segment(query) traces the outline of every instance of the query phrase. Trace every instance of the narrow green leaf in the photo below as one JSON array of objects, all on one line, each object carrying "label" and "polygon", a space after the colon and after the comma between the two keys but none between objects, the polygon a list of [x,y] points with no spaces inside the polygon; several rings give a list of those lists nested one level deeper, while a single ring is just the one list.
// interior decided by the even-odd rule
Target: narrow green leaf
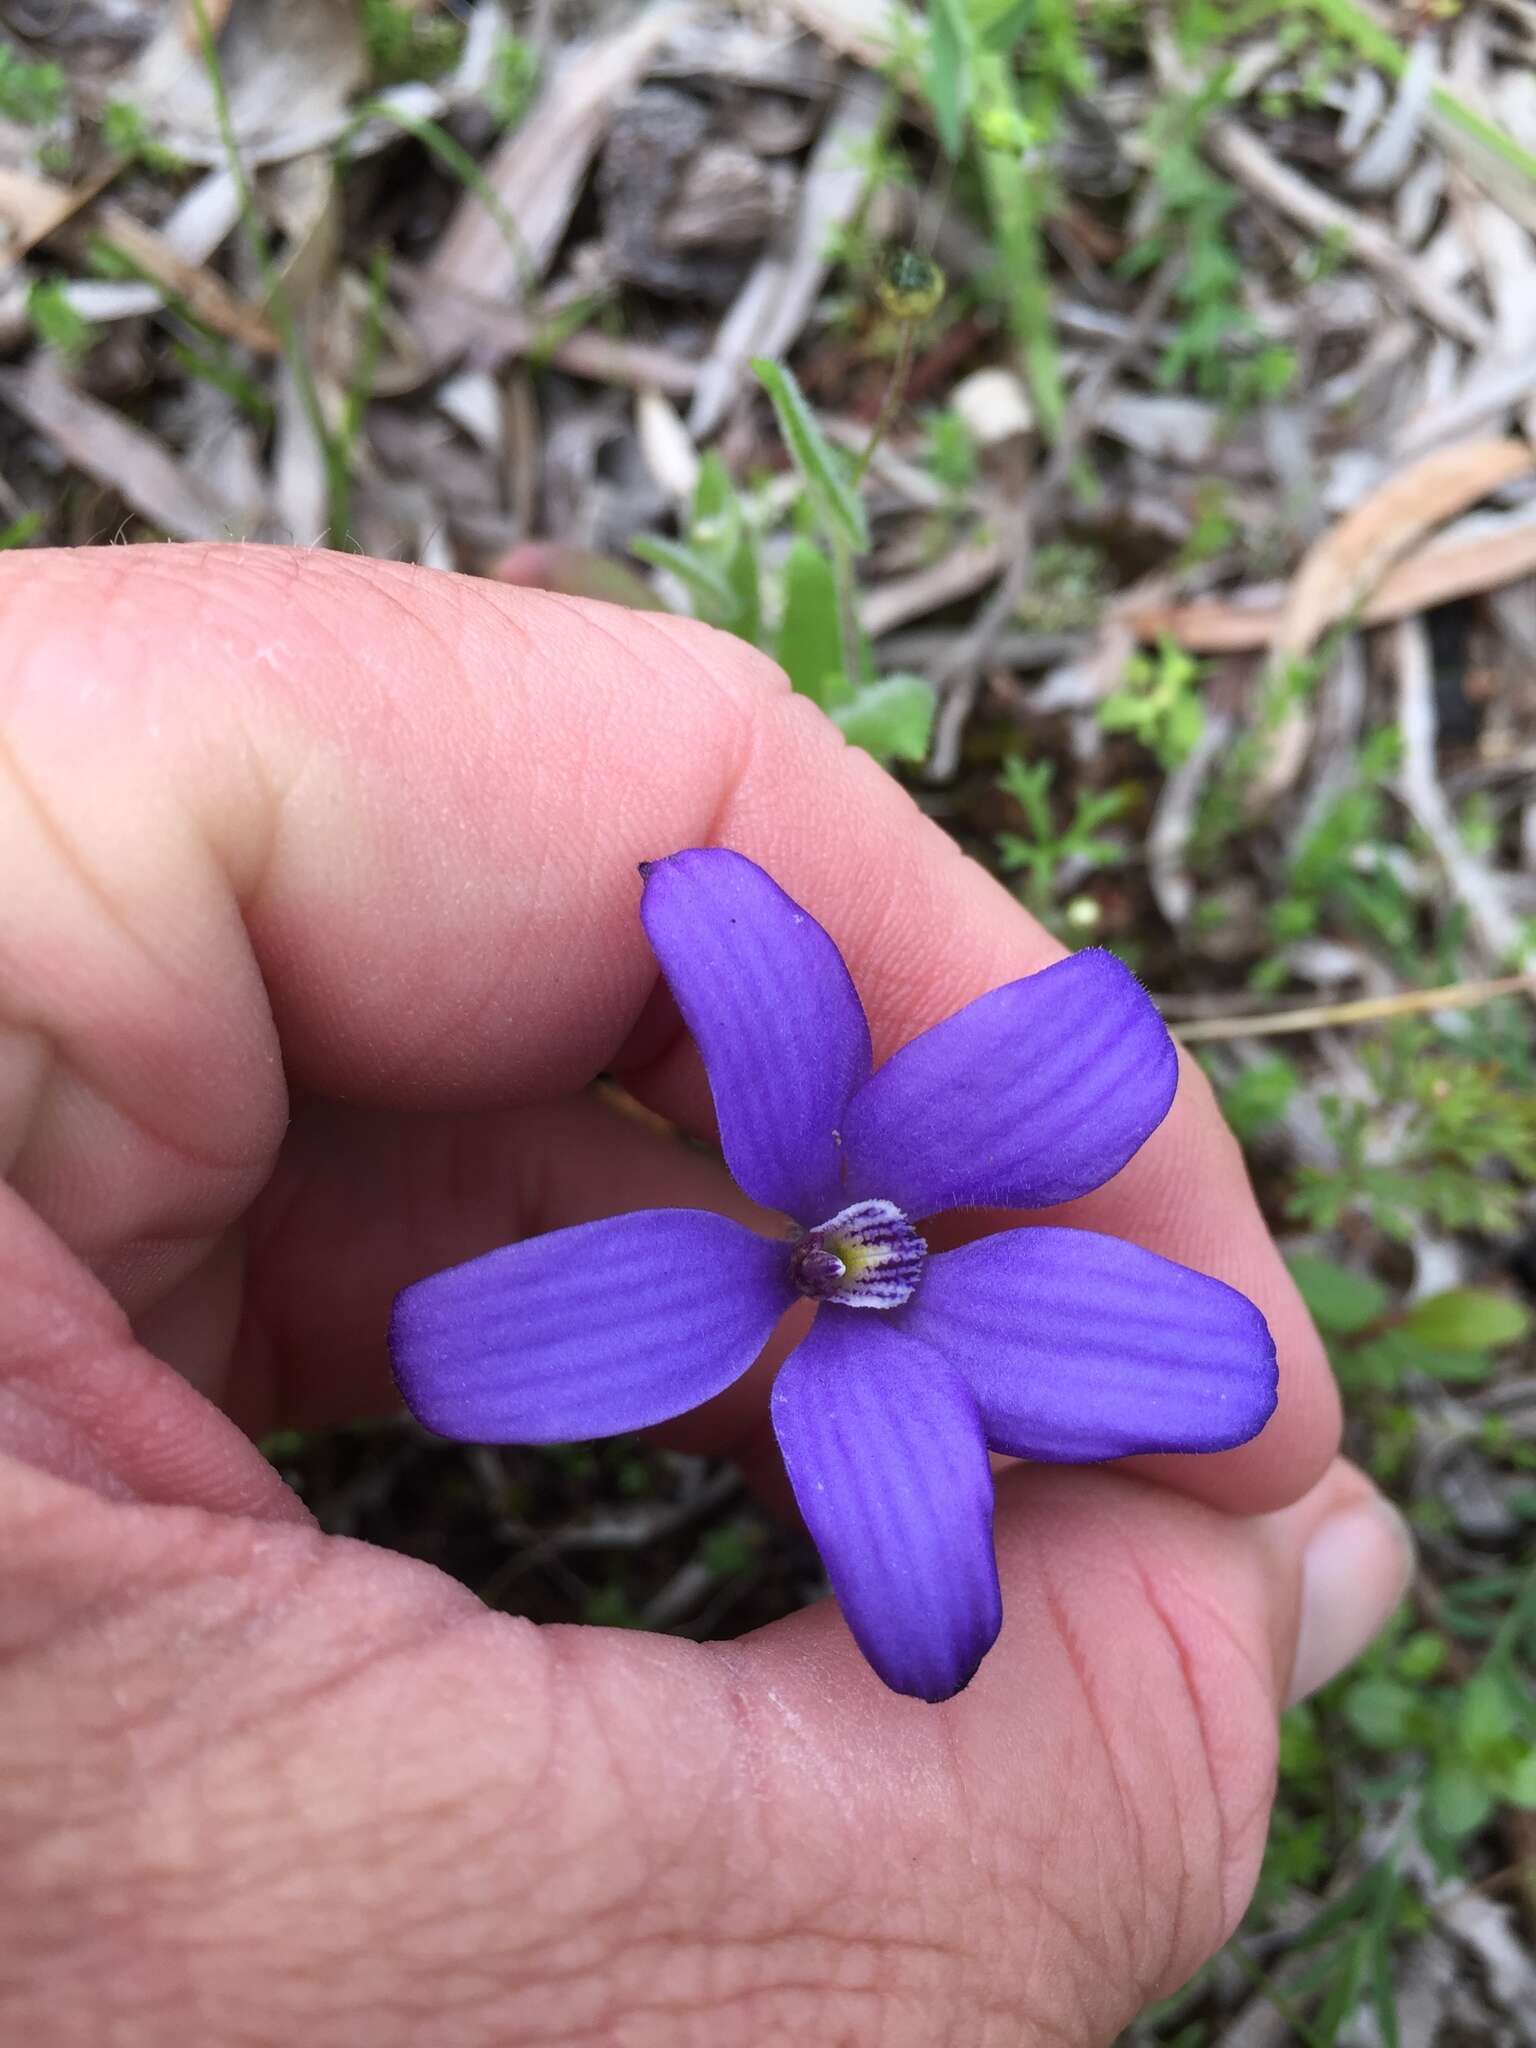
[{"label": "narrow green leaf", "polygon": [[691,511],[691,524],[697,526],[722,518],[735,499],[728,472],[718,450],[710,449],[703,455],[697,475]]},{"label": "narrow green leaf", "polygon": [[827,693],[828,679],[835,677],[842,682],[845,702],[849,688],[842,674],[841,628],[835,573],[826,555],[802,536],[793,542],[785,562],[783,613],[775,651],[794,688],[828,711],[834,707]]},{"label": "narrow green leaf", "polygon": [[840,539],[857,553],[866,552],[871,541],[862,503],[848,481],[841,459],[823,434],[791,371],[784,364],[758,357],[750,365],[772,401],[780,431],[806,487],[811,503],[829,537]]},{"label": "narrow green leaf", "polygon": [[40,512],[28,511],[0,529],[0,550],[23,547],[43,526],[43,516]]},{"label": "narrow green leaf", "polygon": [[935,708],[934,694],[924,678],[897,674],[860,690],[851,702],[831,714],[848,739],[883,762],[893,759],[916,763],[926,758]]},{"label": "narrow green leaf", "polygon": [[1419,1303],[1404,1317],[1404,1327],[1426,1344],[1461,1351],[1482,1351],[1515,1343],[1525,1336],[1531,1327],[1530,1313],[1513,1298],[1487,1289],[1463,1288],[1445,1291]]},{"label": "narrow green leaf", "polygon": [[709,623],[722,624],[736,609],[735,594],[725,576],[691,547],[658,536],[642,535],[630,542],[630,552],[652,566],[667,570],[681,581],[699,604],[706,608]]},{"label": "narrow green leaf", "polygon": [[928,56],[924,85],[942,148],[952,161],[958,160],[964,147],[972,87],[972,26],[962,0],[933,0],[928,13]]},{"label": "narrow green leaf", "polygon": [[1372,1278],[1310,1254],[1295,1254],[1287,1261],[1292,1275],[1310,1312],[1322,1330],[1335,1335],[1355,1335],[1384,1315],[1390,1298],[1385,1288]]},{"label": "narrow green leaf", "polygon": [[733,504],[734,518],[729,550],[724,562],[724,576],[732,595],[732,613],[723,623],[727,629],[755,646],[764,644],[757,545],[752,529]]}]

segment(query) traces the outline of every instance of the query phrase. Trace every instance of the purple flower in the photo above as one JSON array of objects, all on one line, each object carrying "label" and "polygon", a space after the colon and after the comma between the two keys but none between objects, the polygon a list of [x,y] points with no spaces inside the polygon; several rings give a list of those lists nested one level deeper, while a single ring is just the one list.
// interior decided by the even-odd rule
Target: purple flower
[{"label": "purple flower", "polygon": [[646,866],[641,919],[709,1075],[726,1163],[745,1193],[794,1222],[774,1240],[710,1212],[662,1210],[623,1215],[512,1245],[422,1281],[400,1295],[390,1331],[396,1374],[409,1407],[432,1430],[467,1441],[550,1442],[627,1432],[677,1415],[717,1395],[750,1367],[784,1312],[801,1296],[823,1305],[771,1390],[772,1421],[798,1501],[854,1636],[892,1689],[938,1702],[967,1684],[1001,1626],[988,1449],[1034,1460],[1084,1463],[1148,1451],[1217,1452],[1260,1431],[1275,1404],[1276,1350],[1260,1311],[1231,1287],[1112,1237],[1067,1228],[1014,1228],[949,1252],[929,1253],[918,1224],[940,1211],[978,1206],[1038,1209],[1097,1189],[1130,1159],[1167,1114],[1177,1086],[1177,1054],[1158,1013],[1132,974],[1106,951],[1085,951],[981,997],[873,1069],[868,1024],[844,962],[827,933],[752,862],[728,850],[691,850]]}]

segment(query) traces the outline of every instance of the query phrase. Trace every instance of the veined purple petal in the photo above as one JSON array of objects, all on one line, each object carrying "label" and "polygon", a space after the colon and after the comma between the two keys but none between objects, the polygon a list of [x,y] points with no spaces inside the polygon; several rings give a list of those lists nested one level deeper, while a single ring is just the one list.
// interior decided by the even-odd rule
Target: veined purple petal
[{"label": "veined purple petal", "polygon": [[992,1540],[993,1484],[975,1399],[955,1369],[925,1345],[897,1331],[887,1316],[858,1316],[829,1304],[779,1373],[770,1401],[774,1427],[798,1502],[851,1631],[875,1671],[894,1690],[930,1701],[947,1699],[967,1683],[999,1631],[1002,1605]]},{"label": "veined purple petal", "polygon": [[1101,1185],[1122,1168],[1167,1114],[1177,1087],[1177,1055],[1165,1025],[1133,974],[1105,950],[1088,950],[983,996],[898,1051],[853,1098],[843,1124],[849,1198],[884,1197],[915,1218],[965,1206],[1043,1207],[1075,1198]]},{"label": "veined purple petal", "polygon": [[647,866],[641,916],[655,953],[708,1072],[726,1161],[737,1183],[754,1199],[811,1226],[843,1207],[840,1130],[848,1100],[870,1074],[870,1040],[863,1009],[841,956],[828,934],[754,863],[727,849],[688,850]]},{"label": "veined purple petal", "polygon": [[1258,1434],[1275,1408],[1277,1377],[1275,1345],[1261,1312],[1236,1289],[1122,1240],[1079,1230],[1037,1227],[1009,1231],[928,1259],[918,1292],[893,1318],[904,1331],[941,1350],[964,1373],[980,1405],[988,1444],[995,1450],[1043,1461],[1086,1462],[1152,1451],[1207,1452],[1231,1448]]},{"label": "veined purple petal", "polygon": [[577,1440],[622,1433],[674,1417],[718,1394],[749,1367],[795,1295],[788,1280],[788,1245],[771,1242],[714,1213],[680,1209],[631,1213],[528,1239],[422,1280],[398,1296],[389,1331],[395,1375],[406,1404],[422,1423],[446,1437],[479,1442],[535,1443]]}]

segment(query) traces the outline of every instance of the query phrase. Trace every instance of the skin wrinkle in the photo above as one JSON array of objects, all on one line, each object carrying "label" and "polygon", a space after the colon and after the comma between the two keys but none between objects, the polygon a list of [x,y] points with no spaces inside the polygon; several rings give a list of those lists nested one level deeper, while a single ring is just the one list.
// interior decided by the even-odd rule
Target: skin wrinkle
[{"label": "skin wrinkle", "polygon": [[[1188,1621],[1175,1621],[1176,1607],[1152,1573],[1139,1570],[1143,1591],[1178,1654],[1181,1673],[1197,1716],[1201,1753],[1207,1762],[1219,1849],[1221,1931],[1213,1939],[1213,1946],[1225,1939],[1246,1909],[1263,1843],[1278,1765],[1278,1746],[1271,1716],[1254,1716],[1248,1724],[1264,1736],[1268,1749],[1267,1767],[1258,1773],[1253,1796],[1234,1812],[1230,1798],[1224,1798],[1216,1776],[1216,1759],[1221,1752],[1198,1659],[1187,1651]],[[1251,1681],[1256,1700],[1275,1698],[1280,1674],[1264,1668],[1220,1606],[1181,1586],[1181,1597],[1189,1603],[1191,1620],[1209,1628],[1226,1654]]]},{"label": "skin wrinkle", "polygon": [[[1220,1875],[1219,1904],[1224,1925],[1210,1932],[1210,1946],[1214,1948],[1223,1940],[1238,1916],[1231,1911],[1234,1891],[1241,1890],[1240,1908],[1246,1905],[1251,1883],[1235,1884],[1234,1847],[1229,1835],[1226,1810],[1215,1774],[1214,1752],[1211,1748],[1209,1713],[1195,1658],[1191,1655],[1184,1626],[1175,1619],[1172,1608],[1164,1601],[1153,1574],[1137,1567],[1148,1609],[1156,1616],[1177,1663],[1187,1701],[1201,1736],[1199,1748],[1206,1772],[1207,1807],[1216,1836],[1216,1867]],[[1188,1973],[1170,1956],[1170,1968],[1162,1983],[1172,1989]],[[1180,1859],[1180,1869],[1187,1872],[1192,1866],[1187,1851]],[[1180,1919],[1185,1915],[1181,1886]],[[1186,1843],[1192,1831],[1185,1829]]]},{"label": "skin wrinkle", "polygon": [[[1156,1889],[1149,1882],[1150,1865],[1136,1797],[1126,1783],[1122,1768],[1122,1750],[1100,1700],[1091,1655],[1085,1648],[1066,1603],[1047,1568],[1040,1580],[1040,1597],[1051,1620],[1097,1738],[1119,1818],[1123,1846],[1135,1875],[1131,1886],[1119,1895],[1119,1928],[1105,1927],[1106,1942],[1097,1944],[1138,1959],[1134,1966],[1137,1985],[1145,1986],[1149,1975],[1139,1958],[1151,1932],[1146,1908],[1157,1903]],[[1103,1912],[1114,1895],[1114,1888],[1100,1882],[1100,1907]],[[1177,1921],[1165,1939],[1169,1952],[1175,1952]],[[1116,1884],[1122,1882],[1124,1862],[1116,1858]]]}]

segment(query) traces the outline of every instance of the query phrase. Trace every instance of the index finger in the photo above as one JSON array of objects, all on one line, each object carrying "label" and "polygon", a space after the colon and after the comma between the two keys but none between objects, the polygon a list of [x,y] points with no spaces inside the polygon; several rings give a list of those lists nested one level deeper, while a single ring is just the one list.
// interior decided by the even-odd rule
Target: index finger
[{"label": "index finger", "polygon": [[[1057,945],[757,653],[692,624],[354,558],[273,549],[148,548],[9,558],[0,565],[0,630],[10,658],[0,708],[15,790],[0,812],[10,871],[39,878],[0,903],[0,1020],[18,1025],[0,1079],[19,1138],[12,1177],[63,1237],[109,1275],[211,1240],[234,1219],[268,1171],[286,1114],[285,1078],[338,1097],[407,1107],[530,1102],[568,1091],[622,1061],[642,1097],[696,1130],[710,1128],[708,1094],[695,1054],[649,1001],[657,971],[636,916],[638,861],[685,845],[727,844],[755,859],[828,928],[850,964],[881,1056],[980,993],[1056,958]],[[1227,1504],[1258,1508],[1302,1493],[1331,1457],[1338,1416],[1325,1362],[1247,1189],[1239,1158],[1198,1075],[1187,1069],[1170,1118],[1114,1183],[1071,1206],[1070,1221],[1129,1237],[1244,1288],[1267,1311],[1282,1353],[1281,1411],[1255,1443],[1216,1459],[1158,1461],[1182,1486]],[[39,1039],[55,1053],[53,1084],[39,1086],[25,1049]]]}]

